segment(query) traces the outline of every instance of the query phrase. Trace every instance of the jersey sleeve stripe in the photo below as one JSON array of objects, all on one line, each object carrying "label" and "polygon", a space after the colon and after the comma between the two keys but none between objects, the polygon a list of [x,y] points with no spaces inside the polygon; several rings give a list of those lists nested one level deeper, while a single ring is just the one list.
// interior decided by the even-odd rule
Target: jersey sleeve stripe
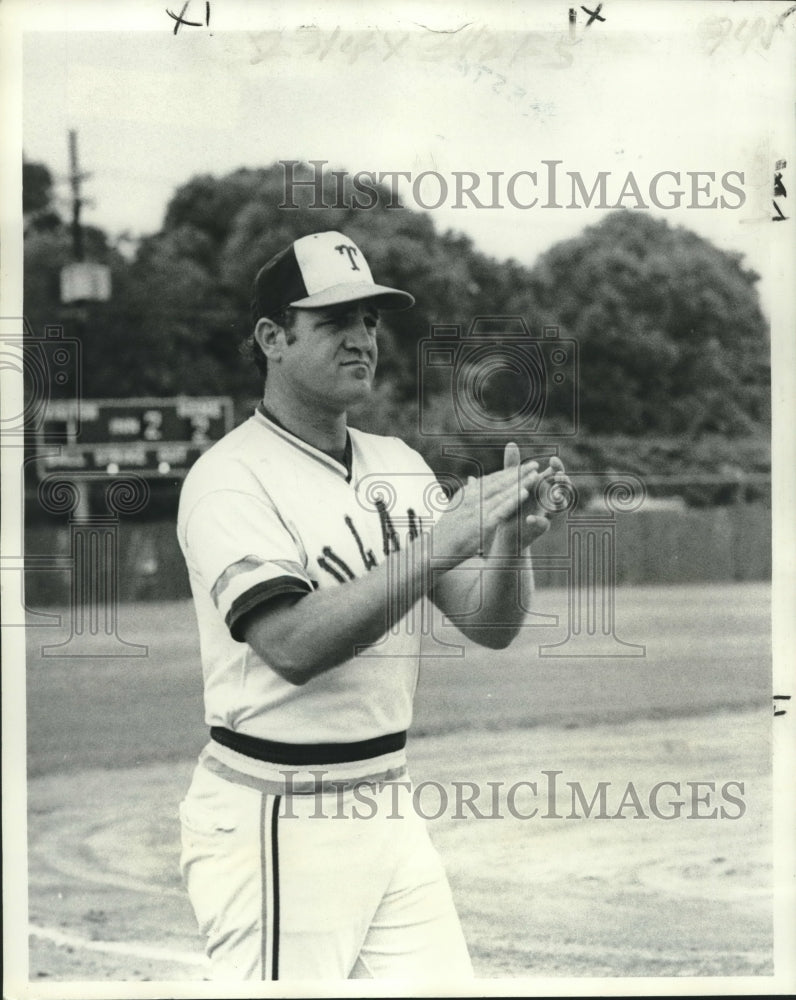
[{"label": "jersey sleeve stripe", "polygon": [[312,592],[313,588],[307,581],[293,576],[281,576],[258,583],[239,596],[232,604],[225,617],[225,621],[233,638],[240,642],[244,641],[238,627],[242,618],[255,608],[279,596],[287,594],[305,595]]},{"label": "jersey sleeve stripe", "polygon": [[[211,596],[216,606],[219,607],[220,598],[235,578],[241,574],[256,570],[267,564],[266,560],[254,555],[247,555],[226,567],[217,579],[211,590]],[[306,577],[305,569],[298,563],[287,560],[271,560],[267,562],[278,566],[286,571],[291,575]]]},{"label": "jersey sleeve stripe", "polygon": [[254,555],[248,555],[225,568],[216,581],[211,589],[211,596],[216,606],[219,607],[219,599],[234,578],[241,573],[257,569],[264,564],[264,560]]}]

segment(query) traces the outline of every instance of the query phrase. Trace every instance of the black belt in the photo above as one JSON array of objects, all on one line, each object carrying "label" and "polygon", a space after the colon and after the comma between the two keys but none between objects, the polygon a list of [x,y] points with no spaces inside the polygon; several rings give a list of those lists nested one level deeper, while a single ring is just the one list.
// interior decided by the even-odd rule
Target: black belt
[{"label": "black belt", "polygon": [[405,747],[407,735],[404,731],[355,742],[343,743],[293,744],[262,739],[220,727],[210,727],[211,738],[218,743],[246,756],[259,760],[278,764],[299,765],[331,764],[364,760],[400,750]]}]

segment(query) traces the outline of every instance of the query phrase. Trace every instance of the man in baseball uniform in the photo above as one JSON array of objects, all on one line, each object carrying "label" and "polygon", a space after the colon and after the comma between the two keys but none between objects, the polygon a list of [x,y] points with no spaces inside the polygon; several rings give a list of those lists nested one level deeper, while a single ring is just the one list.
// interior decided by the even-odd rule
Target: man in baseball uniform
[{"label": "man in baseball uniform", "polygon": [[301,237],[264,265],[254,280],[252,345],[266,384],[257,412],[200,457],[186,478],[180,499],[178,535],[188,568],[199,626],[206,719],[211,734],[182,807],[182,872],[217,979],[468,978],[473,972],[444,871],[413,802],[404,749],[418,673],[421,631],[414,620],[427,596],[447,615],[472,611],[460,630],[482,645],[503,649],[516,636],[523,619],[516,569],[499,568],[500,556],[513,557],[549,527],[533,500],[540,486],[563,477],[562,463],[520,465],[517,445],[507,446],[504,470],[467,482],[447,501],[424,459],[398,439],[347,428],[347,410],[370,394],[376,368],[379,312],[411,307],[410,294],[375,283],[361,249],[338,231]]}]

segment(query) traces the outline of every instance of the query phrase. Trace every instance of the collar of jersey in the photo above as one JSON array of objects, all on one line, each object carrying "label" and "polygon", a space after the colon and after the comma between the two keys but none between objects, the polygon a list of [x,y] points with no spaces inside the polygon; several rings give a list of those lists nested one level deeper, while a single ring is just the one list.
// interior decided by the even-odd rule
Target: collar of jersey
[{"label": "collar of jersey", "polygon": [[347,482],[351,482],[352,472],[352,443],[350,434],[346,430],[346,442],[343,463],[327,453],[319,449],[287,429],[261,401],[256,408],[255,417],[265,424],[268,428],[286,441],[312,457],[326,465],[336,472],[343,475]]}]

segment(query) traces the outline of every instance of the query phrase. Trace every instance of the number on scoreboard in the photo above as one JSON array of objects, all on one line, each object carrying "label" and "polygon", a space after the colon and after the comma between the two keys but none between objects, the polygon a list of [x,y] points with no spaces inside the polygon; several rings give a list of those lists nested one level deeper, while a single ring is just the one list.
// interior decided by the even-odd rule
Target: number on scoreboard
[{"label": "number on scoreboard", "polygon": [[39,430],[37,442],[37,469],[41,477],[52,473],[80,471],[81,476],[103,477],[130,471],[146,477],[182,477],[204,450],[231,430],[233,425],[233,403],[229,397],[174,397],[156,398],[55,401],[49,405]]}]

